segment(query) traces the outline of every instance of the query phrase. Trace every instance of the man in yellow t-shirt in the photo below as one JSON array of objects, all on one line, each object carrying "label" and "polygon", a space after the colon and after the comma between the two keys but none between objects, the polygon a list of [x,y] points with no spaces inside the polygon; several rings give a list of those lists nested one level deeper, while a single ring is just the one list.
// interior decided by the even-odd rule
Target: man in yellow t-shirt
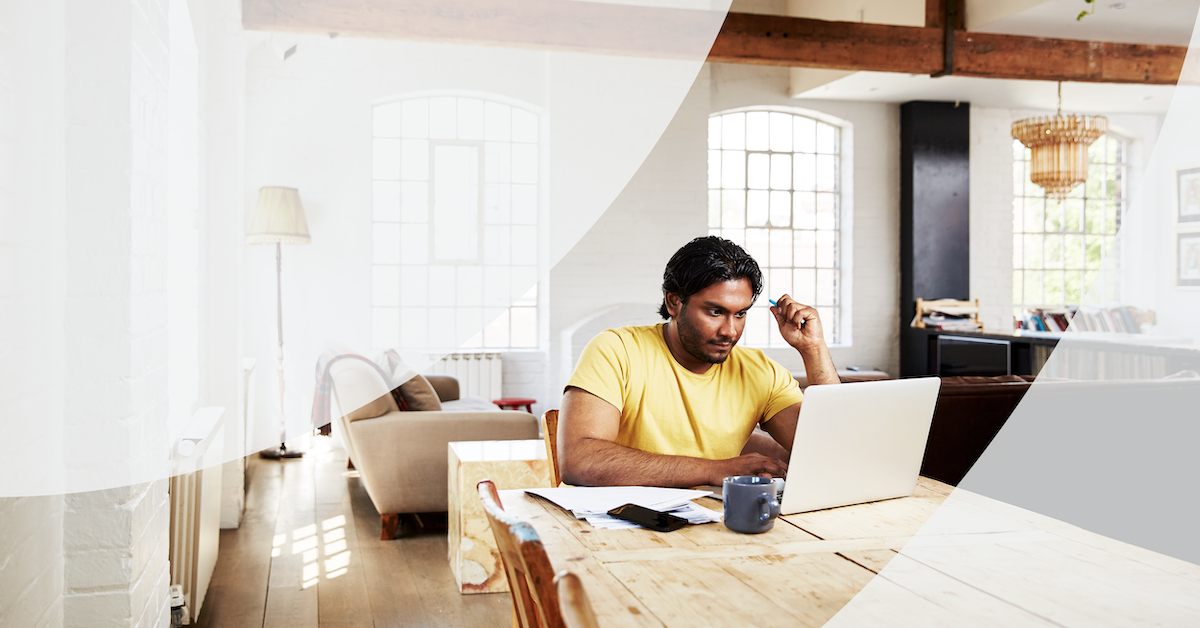
[{"label": "man in yellow t-shirt", "polygon": [[[587,345],[566,388],[559,417],[558,456],[563,481],[579,485],[640,485],[673,486],[719,485],[727,475],[785,476],[787,465],[751,435],[758,424],[787,451],[792,445],[802,394],[789,372],[757,350],[737,346],[745,324],[745,315],[762,290],[762,274],[757,264],[738,244],[710,235],[693,240],[674,254],[664,271],[664,300],[659,312],[668,322],[656,325],[620,328],[603,332]],[[784,339],[801,354],[810,384],[838,383],[816,310],[783,295],[771,309]]]}]

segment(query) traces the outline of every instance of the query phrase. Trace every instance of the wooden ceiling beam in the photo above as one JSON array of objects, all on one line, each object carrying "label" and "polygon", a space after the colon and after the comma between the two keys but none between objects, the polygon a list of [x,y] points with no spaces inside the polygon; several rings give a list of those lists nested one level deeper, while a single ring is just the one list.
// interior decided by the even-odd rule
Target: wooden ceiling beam
[{"label": "wooden ceiling beam", "polygon": [[[723,16],[715,12],[561,0],[508,0],[502,3],[480,0],[243,0],[243,27],[250,30],[328,34],[332,32],[348,36],[660,58],[695,59],[707,53],[707,60],[715,62],[934,75],[944,68],[944,32],[935,16],[947,0],[927,0],[927,25],[920,27],[815,20],[795,17],[734,13]],[[953,46],[955,75],[1006,79],[1155,84],[1175,84],[1179,79],[1187,47],[1036,38],[955,30]],[[715,42],[710,39],[720,23]]]}]

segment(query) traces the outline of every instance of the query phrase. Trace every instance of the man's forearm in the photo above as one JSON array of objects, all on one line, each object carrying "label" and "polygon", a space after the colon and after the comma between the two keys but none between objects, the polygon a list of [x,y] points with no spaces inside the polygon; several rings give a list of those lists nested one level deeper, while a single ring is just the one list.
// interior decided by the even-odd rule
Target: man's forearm
[{"label": "man's forearm", "polygon": [[559,451],[560,466],[563,481],[569,484],[587,486],[635,485],[675,487],[687,487],[717,483],[724,473],[722,463],[726,461],[650,453],[634,449],[601,439],[589,438],[580,440],[570,451]]},{"label": "man's forearm", "polygon": [[809,385],[820,385],[841,383],[827,346],[823,345],[800,353],[805,365],[806,376]]}]

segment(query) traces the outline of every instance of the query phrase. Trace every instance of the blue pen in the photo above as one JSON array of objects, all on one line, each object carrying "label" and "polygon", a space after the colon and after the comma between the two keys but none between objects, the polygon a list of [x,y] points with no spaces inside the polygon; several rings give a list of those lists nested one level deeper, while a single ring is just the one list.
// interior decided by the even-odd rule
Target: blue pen
[{"label": "blue pen", "polygon": [[772,299],[768,299],[769,303],[773,306],[777,306],[777,302],[776,301]]}]

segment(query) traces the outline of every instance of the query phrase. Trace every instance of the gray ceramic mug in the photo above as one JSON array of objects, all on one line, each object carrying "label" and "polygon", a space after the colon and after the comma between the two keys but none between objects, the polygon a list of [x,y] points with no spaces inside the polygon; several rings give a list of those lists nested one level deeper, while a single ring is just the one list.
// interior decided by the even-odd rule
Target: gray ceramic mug
[{"label": "gray ceramic mug", "polygon": [[770,531],[779,512],[780,505],[776,496],[777,485],[769,478],[757,476],[732,476],[724,478],[723,485],[724,524],[727,528],[740,533],[755,534]]}]

